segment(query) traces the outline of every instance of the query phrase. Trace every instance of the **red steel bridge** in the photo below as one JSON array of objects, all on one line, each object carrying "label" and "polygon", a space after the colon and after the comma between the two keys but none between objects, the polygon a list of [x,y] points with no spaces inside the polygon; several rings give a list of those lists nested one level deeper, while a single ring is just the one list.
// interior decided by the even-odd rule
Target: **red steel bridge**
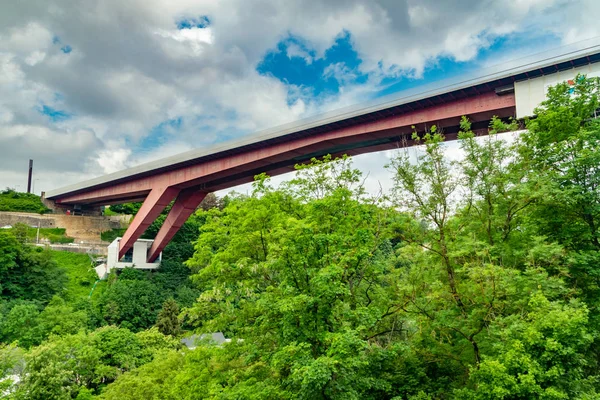
[{"label": "red steel bridge", "polygon": [[581,43],[575,47],[563,48],[482,71],[478,75],[441,82],[410,92],[404,92],[368,106],[349,108],[261,132],[238,141],[217,145],[208,149],[198,149],[48,192],[45,197],[59,206],[95,207],[134,201],[144,202],[120,242],[119,259],[125,254],[169,203],[175,202],[147,254],[148,262],[153,262],[179,229],[208,193],[252,181],[255,175],[264,172],[272,176],[294,170],[294,164],[307,162],[312,158],[327,155],[355,155],[413,145],[412,131],[422,132],[432,125],[442,128],[447,139],[455,140],[461,116],[468,116],[475,129],[486,129],[492,116],[521,118],[533,114],[533,107],[543,100],[547,84],[573,78],[577,72],[597,73],[600,62],[600,44]]}]

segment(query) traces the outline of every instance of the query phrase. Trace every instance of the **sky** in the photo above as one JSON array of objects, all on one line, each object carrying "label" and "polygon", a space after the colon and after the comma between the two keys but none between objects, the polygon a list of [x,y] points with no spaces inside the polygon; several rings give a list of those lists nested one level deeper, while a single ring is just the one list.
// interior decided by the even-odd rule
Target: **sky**
[{"label": "sky", "polygon": [[[26,189],[28,160],[34,159],[34,192],[46,191],[189,150],[209,146],[320,113],[365,102],[450,77],[471,73],[502,62],[600,35],[600,2],[596,0],[283,0],[0,0],[0,188]],[[390,184],[390,174],[383,168],[392,153],[357,156],[353,164],[369,176],[367,187],[373,190]]]}]

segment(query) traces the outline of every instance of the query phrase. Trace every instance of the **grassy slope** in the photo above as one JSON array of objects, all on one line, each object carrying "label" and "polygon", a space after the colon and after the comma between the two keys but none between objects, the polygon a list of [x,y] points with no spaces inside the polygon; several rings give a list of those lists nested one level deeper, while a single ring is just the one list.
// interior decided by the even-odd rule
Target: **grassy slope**
[{"label": "grassy slope", "polygon": [[[40,239],[48,239],[50,243],[57,244],[55,243],[61,244],[74,243],[74,238],[66,236],[66,228],[39,228],[39,235]],[[38,229],[34,227],[29,227],[23,224],[20,225],[27,228],[25,233],[28,243],[36,243],[37,231]],[[13,227],[10,231],[11,231],[17,236],[19,236],[18,229]]]},{"label": "grassy slope", "polygon": [[[40,228],[40,238],[44,238],[48,239],[52,243],[58,243],[62,244],[74,242],[74,238],[66,236],[66,228]],[[27,234],[28,239],[32,242],[35,241],[37,233],[37,228],[29,227]]]},{"label": "grassy slope", "polygon": [[10,190],[6,190],[1,192],[0,193],[0,211],[27,212],[38,213],[42,214],[51,211],[43,205],[40,199],[40,197],[34,194],[26,193],[21,193]]},{"label": "grassy slope", "polygon": [[[96,273],[92,267],[88,255],[61,251],[51,251],[53,259],[62,267],[66,269],[69,280],[66,287],[65,299],[69,302],[74,302],[88,297],[93,286],[97,279]],[[94,290],[92,298],[98,298],[104,288],[106,282],[99,282]]]}]

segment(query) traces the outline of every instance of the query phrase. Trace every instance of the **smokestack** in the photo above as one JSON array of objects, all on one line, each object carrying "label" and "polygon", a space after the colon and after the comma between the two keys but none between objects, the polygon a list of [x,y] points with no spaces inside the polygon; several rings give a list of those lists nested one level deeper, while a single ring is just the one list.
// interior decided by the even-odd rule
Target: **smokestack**
[{"label": "smokestack", "polygon": [[31,193],[32,176],[33,166],[33,161],[31,158],[29,161],[28,184],[27,185],[27,193]]}]

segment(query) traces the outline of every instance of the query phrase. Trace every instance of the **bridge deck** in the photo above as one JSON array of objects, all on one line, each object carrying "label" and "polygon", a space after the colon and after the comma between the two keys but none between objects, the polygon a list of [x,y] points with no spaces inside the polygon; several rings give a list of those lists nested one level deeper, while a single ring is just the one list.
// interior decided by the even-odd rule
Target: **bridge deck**
[{"label": "bridge deck", "polygon": [[594,62],[600,61],[600,44],[592,41],[584,41],[568,48],[561,48],[513,61],[483,70],[473,76],[453,78],[385,97],[370,104],[349,107],[262,131],[241,139],[215,145],[209,148],[200,148],[72,185],[66,186],[46,193],[46,198],[57,199],[66,195],[136,179],[183,167],[233,155],[297,138],[315,135],[337,129],[380,119],[455,101],[511,85],[516,82]]},{"label": "bridge deck", "polygon": [[[587,41],[574,46],[540,54],[486,70],[473,77],[452,79],[386,98],[365,107],[352,107],[264,131],[237,141],[220,144],[208,149],[198,149],[70,186],[48,192],[46,198],[63,205],[102,205],[145,200],[119,244],[119,260],[169,203],[174,202],[148,253],[148,262],[153,262],[207,193],[251,181],[256,174],[263,172],[275,175],[292,170],[294,165],[327,154],[358,154],[414,144],[411,138],[412,130],[424,131],[433,124],[441,126],[449,139],[455,138],[461,116],[468,116],[476,128],[484,128],[492,116],[507,117],[516,115],[515,83],[591,64],[600,61],[600,44]],[[545,95],[542,87],[540,95]]]}]

